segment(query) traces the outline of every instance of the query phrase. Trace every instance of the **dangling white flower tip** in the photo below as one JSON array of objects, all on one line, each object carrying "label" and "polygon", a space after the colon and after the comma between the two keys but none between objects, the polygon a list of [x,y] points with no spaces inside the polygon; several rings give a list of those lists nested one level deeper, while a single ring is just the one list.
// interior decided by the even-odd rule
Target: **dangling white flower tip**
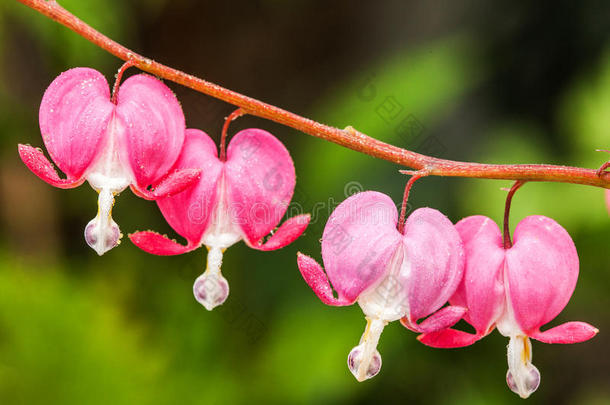
[{"label": "dangling white flower tip", "polygon": [[354,347],[350,352],[347,359],[348,367],[357,380],[360,382],[371,378],[378,374],[381,368],[382,360],[380,355],[376,348],[382,331],[386,323],[379,319],[367,319],[367,326],[358,346]]},{"label": "dangling white flower tip", "polygon": [[216,274],[207,271],[197,278],[193,286],[193,292],[196,300],[201,304],[209,311],[213,310],[216,307],[224,303],[229,294],[229,286],[227,281],[220,273]]},{"label": "dangling white flower tip", "polygon": [[532,355],[531,343],[528,337],[524,336],[511,336],[508,347],[508,361],[509,369],[506,375],[507,384],[510,389],[524,399],[528,398],[532,393],[536,391],[540,383],[541,377],[537,368],[531,363]]},{"label": "dangling white flower tip", "polygon": [[99,194],[98,199],[98,212],[95,218],[90,221],[85,228],[84,233],[85,240],[90,247],[96,251],[98,255],[102,255],[119,244],[122,235],[118,226],[111,216],[111,211],[114,201],[113,193],[106,189],[102,189]]},{"label": "dangling white flower tip", "polygon": [[381,368],[382,362],[381,356],[376,349],[370,357],[364,360],[363,350],[365,345],[361,344],[351,350],[348,356],[348,367],[356,379],[360,382],[373,377],[378,374]]},{"label": "dangling white flower tip", "polygon": [[511,390],[517,394],[524,399],[528,398],[532,393],[536,391],[540,383],[540,374],[538,370],[534,365],[530,364],[528,368],[521,373],[520,378],[521,380],[519,385],[509,369],[506,376],[507,384]]},{"label": "dangling white flower tip", "polygon": [[211,247],[208,252],[207,263],[207,270],[195,280],[193,287],[193,292],[196,300],[201,304],[209,311],[224,303],[229,294],[229,286],[227,281],[221,274],[220,269],[222,262],[222,249],[215,247]]}]

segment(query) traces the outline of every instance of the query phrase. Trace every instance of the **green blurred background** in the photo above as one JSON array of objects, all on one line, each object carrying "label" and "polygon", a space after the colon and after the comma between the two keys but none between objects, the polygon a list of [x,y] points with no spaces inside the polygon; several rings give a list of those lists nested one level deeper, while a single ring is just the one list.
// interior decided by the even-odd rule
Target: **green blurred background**
[{"label": "green blurred background", "polygon": [[[298,180],[293,209],[314,212],[314,222],[299,241],[278,252],[260,253],[240,244],[228,249],[223,267],[232,291],[226,305],[208,314],[192,297],[191,283],[204,268],[204,250],[175,257],[154,257],[139,250],[127,241],[101,258],[83,242],[82,229],[95,214],[96,194],[86,185],[70,191],[55,189],[38,180],[17,158],[17,142],[43,146],[36,117],[44,89],[61,72],[75,66],[95,67],[111,79],[121,62],[65,29],[12,0],[0,2],[0,294],[0,404],[140,404],[345,403],[480,404],[518,402],[505,385],[507,340],[496,332],[471,347],[458,350],[434,350],[417,343],[414,334],[395,323],[385,329],[379,348],[385,363],[379,376],[358,384],[346,368],[346,355],[358,341],[365,325],[359,307],[324,307],[302,280],[294,262],[297,249],[320,258],[319,239],[329,212],[350,193],[362,189],[380,190],[400,201],[405,180],[395,166],[253,117],[240,118],[231,131],[255,125],[273,132],[289,147],[295,162]],[[594,149],[610,147],[610,6],[602,0],[551,3],[473,0],[464,2],[255,0],[230,2],[183,0],[60,0],[61,4],[97,29],[144,55],[249,95],[338,127],[350,125],[375,137],[417,151],[451,159],[501,163],[556,163],[597,167],[609,156]],[[609,222],[601,190],[573,185],[528,183],[515,198],[512,225],[528,214],[551,215],[572,234],[581,258],[581,276],[572,301],[552,325],[568,320],[588,321],[602,330],[591,342],[565,346],[534,343],[534,362],[542,372],[542,384],[528,403],[610,404],[610,277],[608,243]],[[429,178],[416,183],[410,206],[430,206],[444,211],[453,221],[476,213],[500,220],[507,181]],[[169,82],[181,101],[190,127],[201,128],[218,140],[223,119],[233,107]],[[165,224],[155,205],[124,192],[118,199],[113,215],[125,233],[148,228],[176,234]]]}]

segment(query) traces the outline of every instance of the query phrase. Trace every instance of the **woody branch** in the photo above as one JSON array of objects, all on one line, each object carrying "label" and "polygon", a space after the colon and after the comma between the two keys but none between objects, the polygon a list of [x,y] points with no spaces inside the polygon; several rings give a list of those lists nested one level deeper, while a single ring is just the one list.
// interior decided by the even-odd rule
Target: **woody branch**
[{"label": "woody branch", "polygon": [[243,113],[267,119],[319,138],[324,139],[359,152],[417,170],[425,170],[428,175],[529,181],[542,181],[581,184],[606,188],[610,188],[610,174],[600,170],[563,166],[539,164],[499,165],[452,161],[424,155],[386,143],[371,137],[352,128],[340,129],[323,124],[225,88],[152,60],[134,52],[97,31],[62,7],[54,0],[16,0],[72,30],[100,48],[125,61],[130,61],[135,67],[152,74],[190,88],[241,108]]}]

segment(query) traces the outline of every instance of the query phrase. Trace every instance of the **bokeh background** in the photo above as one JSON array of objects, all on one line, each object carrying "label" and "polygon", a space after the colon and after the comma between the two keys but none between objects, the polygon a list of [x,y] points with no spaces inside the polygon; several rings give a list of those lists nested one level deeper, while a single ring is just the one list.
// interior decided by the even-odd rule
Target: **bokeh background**
[{"label": "bokeh background", "polygon": [[[360,404],[374,403],[479,404],[518,402],[505,385],[507,340],[496,332],[471,347],[458,350],[434,350],[417,343],[415,335],[397,324],[388,325],[379,346],[385,365],[375,379],[357,384],[345,365],[347,353],[358,341],[365,325],[359,307],[333,308],[324,306],[304,283],[294,262],[297,249],[320,259],[319,239],[329,212],[349,194],[362,189],[380,190],[400,201],[405,180],[396,166],[249,116],[235,121],[231,131],[253,126],[270,130],[286,144],[294,157],[298,178],[294,208],[314,213],[314,221],[303,238],[281,251],[261,253],[239,244],[228,250],[222,270],[232,286],[228,303],[209,314],[192,299],[191,285],[206,263],[203,249],[178,257],[155,257],[138,250],[125,238],[122,245],[100,258],[85,244],[81,232],[96,210],[96,194],[86,185],[70,191],[54,189],[33,176],[17,158],[17,142],[43,146],[36,117],[44,89],[61,72],[75,66],[95,67],[111,79],[121,63],[71,32],[12,0],[0,2],[0,364],[0,404],[214,404],[275,403]],[[252,0],[232,2],[183,0],[60,0],[62,5],[101,31],[142,54],[230,88],[337,127],[349,125],[384,141],[444,158],[500,163],[555,163],[598,167],[609,156],[594,149],[610,147],[610,7],[605,0],[527,2],[470,0],[465,2]],[[610,404],[610,278],[608,236],[610,225],[601,190],[575,185],[529,183],[516,195],[511,225],[528,214],[551,215],[572,234],[580,254],[581,274],[573,299],[552,325],[568,320],[586,320],[602,330],[591,342],[565,346],[534,343],[534,362],[542,372],[542,384],[528,403]],[[430,178],[417,182],[410,202],[412,207],[429,206],[444,211],[453,221],[475,213],[501,219],[507,181]],[[233,107],[168,82],[183,104],[188,126],[204,129],[217,141],[224,118]],[[150,228],[176,235],[164,222],[155,205],[125,192],[118,198],[113,215],[124,233]]]}]

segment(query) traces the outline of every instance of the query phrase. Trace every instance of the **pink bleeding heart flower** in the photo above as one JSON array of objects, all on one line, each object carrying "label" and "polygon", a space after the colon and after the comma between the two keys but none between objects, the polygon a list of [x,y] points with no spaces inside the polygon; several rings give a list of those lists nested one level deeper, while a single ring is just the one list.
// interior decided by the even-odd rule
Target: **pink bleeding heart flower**
[{"label": "pink bleeding heart flower", "polygon": [[[39,118],[42,137],[49,154],[60,170],[67,174],[65,179],[60,178],[52,165],[38,148],[20,144],[18,148],[21,159],[31,171],[47,183],[60,188],[73,188],[87,181],[98,193],[98,214],[85,228],[85,241],[100,255],[119,244],[121,235],[119,228],[111,216],[114,197],[129,185],[137,195],[150,199],[180,191],[198,178],[199,172],[191,170],[167,174],[179,155],[184,140],[185,122],[181,107],[171,90],[155,77],[142,74],[130,77],[119,88],[115,98],[111,99],[108,83],[100,72],[88,68],[74,68],[63,73],[53,81],[44,94],[40,107]],[[147,190],[152,186],[154,191]]]},{"label": "pink bleeding heart flower", "polygon": [[[402,233],[397,230],[398,214],[395,205],[389,197],[379,192],[368,191],[353,195],[340,204],[331,215],[324,229],[322,240],[322,256],[326,272],[314,259],[299,253],[297,259],[299,268],[305,280],[319,298],[327,305],[344,306],[358,302],[366,317],[367,325],[359,345],[353,348],[348,357],[348,367],[359,382],[371,378],[379,372],[381,365],[381,357],[376,349],[377,344],[383,329],[387,323],[401,319],[408,328],[420,332],[434,331],[450,327],[460,319],[466,310],[462,307],[447,307],[440,309],[454,293],[462,278],[464,259],[461,240],[451,221],[438,211],[430,208],[421,208],[414,211],[407,219]],[[425,317],[429,317],[421,323],[416,322]],[[333,286],[338,296],[333,296]]]},{"label": "pink bleeding heart flower", "polygon": [[450,301],[453,305],[464,306],[469,309],[463,318],[477,330],[475,334],[451,329],[420,335],[419,340],[429,346],[446,348],[467,346],[487,335],[496,327],[502,335],[509,337],[507,382],[510,389],[525,399],[538,388],[541,376],[532,362],[531,338],[547,343],[576,343],[591,339],[599,330],[584,322],[568,322],[545,331],[540,331],[541,327],[555,318],[567,304],[575,288],[579,270],[579,263],[576,248],[567,231],[552,219],[542,216],[529,216],[522,220],[515,229],[513,246],[505,249],[500,229],[492,220],[483,216],[472,216],[457,222],[456,227],[463,241],[466,255],[466,268],[463,281]]},{"label": "pink bleeding heart flower", "polygon": [[310,216],[306,214],[293,217],[286,221],[263,243],[264,237],[274,230],[286,211],[295,187],[295,172],[293,163],[288,151],[280,141],[268,132],[260,129],[247,129],[235,134],[228,147],[226,161],[219,159],[215,144],[209,136],[200,130],[187,129],[184,147],[176,163],[175,169],[190,168],[201,169],[204,174],[196,184],[179,194],[156,200],[161,212],[171,227],[188,241],[185,246],[152,231],[137,232],[128,236],[135,245],[147,252],[159,255],[173,255],[185,253],[204,245],[208,248],[207,265],[206,271],[196,279],[193,288],[195,297],[206,309],[211,310],[225,301],[229,292],[228,283],[221,273],[221,267],[224,250],[243,239],[251,248],[265,251],[279,249],[289,244],[299,237],[308,225]]}]

